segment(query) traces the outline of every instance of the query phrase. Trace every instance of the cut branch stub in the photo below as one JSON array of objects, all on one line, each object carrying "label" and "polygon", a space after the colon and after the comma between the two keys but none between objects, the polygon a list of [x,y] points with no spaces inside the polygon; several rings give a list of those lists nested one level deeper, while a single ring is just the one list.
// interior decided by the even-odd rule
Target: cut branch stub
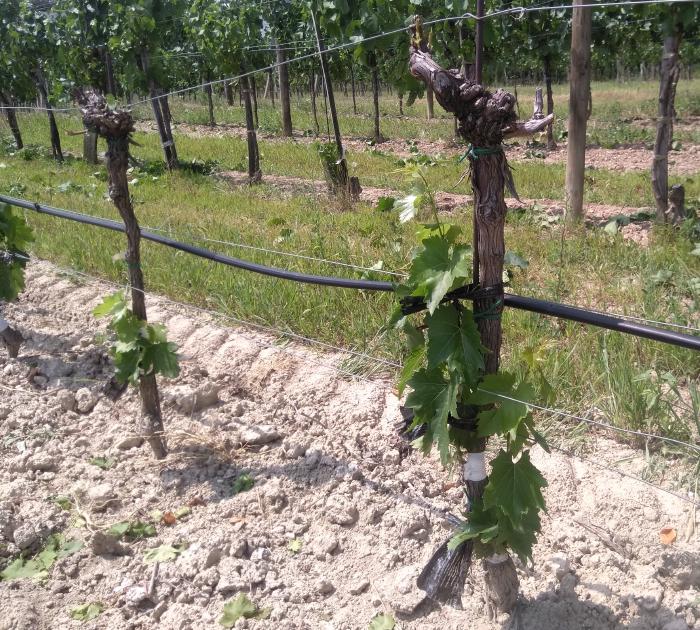
[{"label": "cut branch stub", "polygon": [[98,135],[107,139],[114,139],[127,136],[135,130],[132,115],[128,112],[109,108],[103,95],[93,90],[79,90],[76,94],[76,99],[80,105],[84,126],[91,131],[95,131]]},{"label": "cut branch stub", "polygon": [[427,41],[424,36],[420,19],[417,19],[411,29],[412,36],[409,65],[411,73],[432,88],[439,103],[444,109],[455,114],[459,122],[458,132],[464,139],[478,147],[492,147],[499,146],[503,139],[511,136],[533,134],[545,128],[553,119],[553,114],[542,118],[535,118],[526,122],[517,122],[516,98],[507,91],[501,89],[491,92],[481,85],[464,76],[457,70],[446,70],[434,61],[427,48]]}]

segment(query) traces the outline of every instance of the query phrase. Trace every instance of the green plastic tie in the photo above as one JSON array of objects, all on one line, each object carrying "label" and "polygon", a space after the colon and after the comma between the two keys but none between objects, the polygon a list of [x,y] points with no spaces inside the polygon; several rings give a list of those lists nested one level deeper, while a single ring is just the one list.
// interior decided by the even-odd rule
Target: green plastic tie
[{"label": "green plastic tie", "polygon": [[490,307],[484,311],[478,312],[473,312],[473,318],[475,321],[484,320],[497,320],[501,319],[502,314],[503,300],[499,299],[492,303]]},{"label": "green plastic tie", "polygon": [[466,152],[460,157],[459,162],[463,161],[468,157],[473,160],[475,160],[482,156],[490,155],[498,153],[503,151],[503,146],[493,147],[476,147],[471,144],[468,147]]}]

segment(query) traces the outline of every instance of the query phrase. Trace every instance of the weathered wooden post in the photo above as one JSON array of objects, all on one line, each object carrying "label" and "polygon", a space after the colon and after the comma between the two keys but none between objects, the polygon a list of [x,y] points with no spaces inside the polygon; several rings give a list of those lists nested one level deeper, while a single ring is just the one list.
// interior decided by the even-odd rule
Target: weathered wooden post
[{"label": "weathered wooden post", "polygon": [[[583,217],[583,202],[586,138],[587,121],[590,114],[591,97],[590,90],[591,58],[591,9],[584,6],[575,6],[573,13],[570,72],[569,118],[568,125],[568,148],[566,174],[566,184],[567,204],[569,213],[568,218],[572,222],[580,221]],[[582,0],[582,5],[590,4],[590,0]]]},{"label": "weathered wooden post", "polygon": [[[147,322],[144,287],[140,256],[140,228],[134,212],[128,188],[127,174],[130,136],[134,129],[133,119],[128,111],[111,110],[107,105],[104,96],[94,91],[85,91],[77,94],[83,117],[83,123],[87,129],[91,130],[107,140],[107,150],[105,158],[108,175],[109,196],[117,208],[126,228],[127,248],[125,259],[127,265],[132,296],[132,309],[135,316],[143,322]],[[155,373],[140,375],[139,383],[145,426],[146,438],[157,458],[161,459],[168,455],[163,437],[164,429]]]},{"label": "weathered wooden post", "polygon": [[[516,122],[515,96],[503,90],[491,92],[456,70],[445,70],[432,59],[421,27],[422,21],[417,17],[413,25],[409,65],[411,73],[431,87],[439,104],[458,118],[460,136],[470,143],[468,155],[475,207],[476,231],[478,235],[474,255],[478,257],[478,278],[473,278],[490,297],[474,300],[474,315],[482,345],[486,349],[485,374],[498,373],[502,333],[500,317],[503,305],[504,226],[507,209],[504,198],[505,186],[515,195],[513,180],[502,145],[504,138],[533,134],[545,128],[553,119],[553,115],[542,117],[542,98],[540,90],[537,117],[525,122]],[[432,598],[458,607],[472,553],[463,548],[449,549],[446,542],[435,553],[419,578],[418,585]],[[513,562],[508,553],[487,556],[483,562],[485,573],[487,603],[491,611],[500,610],[508,613],[515,606],[519,584]],[[466,496],[471,501],[481,498],[488,481],[484,457],[486,440],[475,435],[464,466],[463,480]]]},{"label": "weathered wooden post", "polygon": [[668,153],[671,147],[673,132],[674,103],[677,83],[680,75],[679,50],[682,32],[676,27],[673,32],[664,39],[663,53],[661,63],[661,73],[658,104],[657,131],[654,148],[654,154],[652,168],[652,187],[655,200],[657,221],[662,222],[666,221],[669,202],[668,179]]}]

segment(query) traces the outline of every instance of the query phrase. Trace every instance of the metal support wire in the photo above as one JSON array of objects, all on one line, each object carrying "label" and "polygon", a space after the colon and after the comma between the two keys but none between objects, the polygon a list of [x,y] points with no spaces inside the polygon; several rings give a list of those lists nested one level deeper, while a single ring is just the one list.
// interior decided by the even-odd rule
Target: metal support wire
[{"label": "metal support wire", "polygon": [[[496,17],[511,14],[519,16],[534,12],[557,10],[571,10],[578,7],[595,8],[605,8],[621,6],[642,5],[668,5],[693,2],[698,0],[624,0],[615,2],[600,2],[590,5],[582,5],[574,4],[553,6],[512,7],[504,10],[489,13],[480,18],[471,13],[467,12],[457,16],[452,16],[425,21],[424,26],[449,22],[458,22],[465,19],[486,20]],[[326,49],[321,53],[317,51],[302,55],[234,76],[215,80],[171,91],[158,96],[158,99],[197,90],[206,87],[234,81],[257,73],[270,71],[280,66],[340,50],[356,46],[362,43],[398,34],[406,31],[406,26],[373,35],[369,35],[355,41],[341,43]],[[43,110],[44,108],[25,106],[0,106],[0,110],[8,109],[23,110]],[[150,103],[155,98],[148,98],[137,102],[123,105],[127,110],[140,105]],[[53,111],[79,111],[78,107],[61,108]]]},{"label": "metal support wire", "polygon": [[669,490],[635,475],[630,474],[608,465],[577,454],[571,451],[550,445],[550,448],[565,455],[570,458],[575,458],[602,469],[615,473],[619,475],[644,484],[656,490],[670,495],[678,499],[691,504],[696,507],[700,507],[700,502],[673,491]]},{"label": "metal support wire", "polygon": [[[583,323],[694,350],[700,350],[700,337],[672,331],[664,330],[627,321],[621,318],[590,311],[553,302],[509,294],[504,294],[504,306]],[[311,275],[262,265],[248,261],[227,256],[143,230],[140,235],[145,239],[219,263],[269,276],[303,283],[342,288],[386,292],[394,292],[395,283],[367,280],[359,280],[329,276]],[[124,232],[124,225],[119,222],[52,207],[0,194],[0,201],[18,207],[61,218],[120,232]]]},{"label": "metal support wire", "polygon": [[619,427],[566,412],[561,410],[549,408],[502,394],[490,391],[479,387],[479,391],[496,397],[505,400],[522,404],[544,412],[565,417],[594,426],[624,434],[633,435],[649,439],[659,440],[693,450],[700,454],[700,446],[672,438],[637,430]]}]

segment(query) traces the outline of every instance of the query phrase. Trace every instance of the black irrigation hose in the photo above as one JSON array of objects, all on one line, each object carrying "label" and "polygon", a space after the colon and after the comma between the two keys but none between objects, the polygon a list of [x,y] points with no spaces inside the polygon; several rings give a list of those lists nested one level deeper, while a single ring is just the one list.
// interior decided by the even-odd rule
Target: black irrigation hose
[{"label": "black irrigation hose", "polygon": [[[578,322],[694,350],[700,350],[700,337],[653,327],[631,322],[620,317],[607,315],[553,302],[505,293],[504,298],[504,306]],[[210,260],[226,265],[278,278],[311,284],[344,288],[389,292],[394,291],[394,283],[369,280],[357,280],[335,277],[310,275],[262,265],[216,253],[210,250],[190,245],[144,230],[140,233],[143,238],[155,242]],[[120,222],[60,209],[11,197],[0,195],[0,202],[45,214],[121,232],[125,231],[124,225]],[[464,297],[468,299],[474,297],[474,291],[465,291]],[[413,311],[421,310],[424,305],[416,305]]]}]

